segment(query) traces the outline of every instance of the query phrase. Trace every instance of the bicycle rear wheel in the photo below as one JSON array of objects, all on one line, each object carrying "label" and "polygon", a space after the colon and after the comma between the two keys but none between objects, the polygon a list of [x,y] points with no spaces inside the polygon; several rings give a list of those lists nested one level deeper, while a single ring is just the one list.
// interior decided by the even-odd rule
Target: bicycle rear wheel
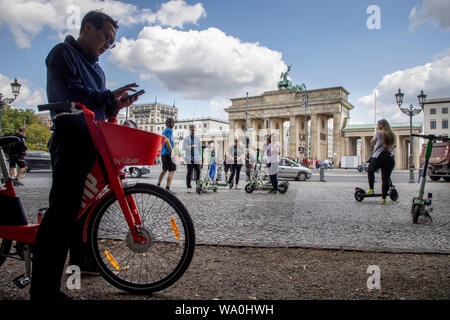
[{"label": "bicycle rear wheel", "polygon": [[185,206],[174,196],[170,192],[150,184],[136,184],[135,186],[125,189],[125,194],[133,197],[142,221],[140,228],[143,237],[147,239],[147,244],[138,244],[134,242],[123,214],[116,197],[112,194],[105,198],[92,215],[90,227],[90,244],[102,275],[107,281],[116,287],[125,291],[136,294],[147,294],[165,289],[177,281],[187,269],[193,257],[195,246],[195,232],[193,223]]},{"label": "bicycle rear wheel", "polygon": [[12,244],[12,240],[0,239],[0,266],[3,264],[6,259],[6,256],[3,256],[9,254]]}]

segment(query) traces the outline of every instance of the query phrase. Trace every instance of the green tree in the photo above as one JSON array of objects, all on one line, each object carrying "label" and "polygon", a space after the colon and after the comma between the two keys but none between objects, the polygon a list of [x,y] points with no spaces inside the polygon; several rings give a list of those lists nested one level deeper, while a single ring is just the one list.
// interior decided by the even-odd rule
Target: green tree
[{"label": "green tree", "polygon": [[48,151],[47,144],[49,139],[51,135],[51,131],[45,126],[39,123],[34,123],[26,127],[26,139],[27,145],[29,150],[37,150]]},{"label": "green tree", "polygon": [[47,143],[52,132],[45,126],[39,123],[39,118],[33,110],[12,108],[11,106],[7,105],[2,107],[2,130],[1,135],[17,132],[20,127],[24,127],[26,130],[26,139],[29,150],[42,150],[47,151]]}]

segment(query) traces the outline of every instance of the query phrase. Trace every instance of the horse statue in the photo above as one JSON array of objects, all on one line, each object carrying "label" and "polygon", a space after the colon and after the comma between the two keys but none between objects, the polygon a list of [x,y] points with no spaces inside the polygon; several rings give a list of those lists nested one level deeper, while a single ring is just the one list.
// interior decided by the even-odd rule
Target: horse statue
[{"label": "horse statue", "polygon": [[286,72],[282,72],[280,78],[282,80],[277,83],[278,90],[289,90],[294,89],[298,92],[304,90],[306,90],[306,85],[303,83],[300,85],[293,86],[291,81],[288,78],[289,73],[291,69],[292,65],[289,65]]}]

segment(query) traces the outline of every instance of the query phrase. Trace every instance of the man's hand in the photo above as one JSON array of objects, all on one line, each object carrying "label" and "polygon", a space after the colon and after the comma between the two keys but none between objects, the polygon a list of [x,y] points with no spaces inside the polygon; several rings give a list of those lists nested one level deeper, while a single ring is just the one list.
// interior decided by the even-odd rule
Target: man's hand
[{"label": "man's hand", "polygon": [[135,83],[131,83],[133,84],[128,84],[120,88],[113,91],[114,97],[115,97],[116,105],[121,108],[127,107],[134,103],[134,102],[138,100],[138,96],[134,97],[126,98],[130,95],[128,95],[128,91],[133,91],[133,92],[137,91],[133,88],[137,88],[139,86]]}]

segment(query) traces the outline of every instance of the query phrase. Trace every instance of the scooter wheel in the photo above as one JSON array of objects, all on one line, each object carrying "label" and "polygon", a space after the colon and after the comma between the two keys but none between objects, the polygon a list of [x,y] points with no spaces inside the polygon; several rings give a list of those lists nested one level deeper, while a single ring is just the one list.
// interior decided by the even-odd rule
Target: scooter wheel
[{"label": "scooter wheel", "polygon": [[421,209],[422,209],[420,205],[414,205],[412,213],[412,221],[415,225],[416,224],[418,223],[418,219],[421,213]]},{"label": "scooter wheel", "polygon": [[196,192],[199,194],[203,193],[202,192],[202,188],[201,185],[198,185],[196,188]]},{"label": "scooter wheel", "polygon": [[397,201],[399,196],[398,191],[396,189],[392,189],[389,195],[390,199],[393,201]]},{"label": "scooter wheel", "polygon": [[252,193],[254,190],[253,186],[251,184],[247,184],[245,187],[245,191],[248,193]]},{"label": "scooter wheel", "polygon": [[288,189],[288,185],[284,183],[282,183],[278,185],[278,192],[282,194],[285,194],[286,193]]},{"label": "scooter wheel", "polygon": [[364,198],[364,191],[362,189],[358,189],[355,193],[354,196],[357,201],[362,201]]}]

